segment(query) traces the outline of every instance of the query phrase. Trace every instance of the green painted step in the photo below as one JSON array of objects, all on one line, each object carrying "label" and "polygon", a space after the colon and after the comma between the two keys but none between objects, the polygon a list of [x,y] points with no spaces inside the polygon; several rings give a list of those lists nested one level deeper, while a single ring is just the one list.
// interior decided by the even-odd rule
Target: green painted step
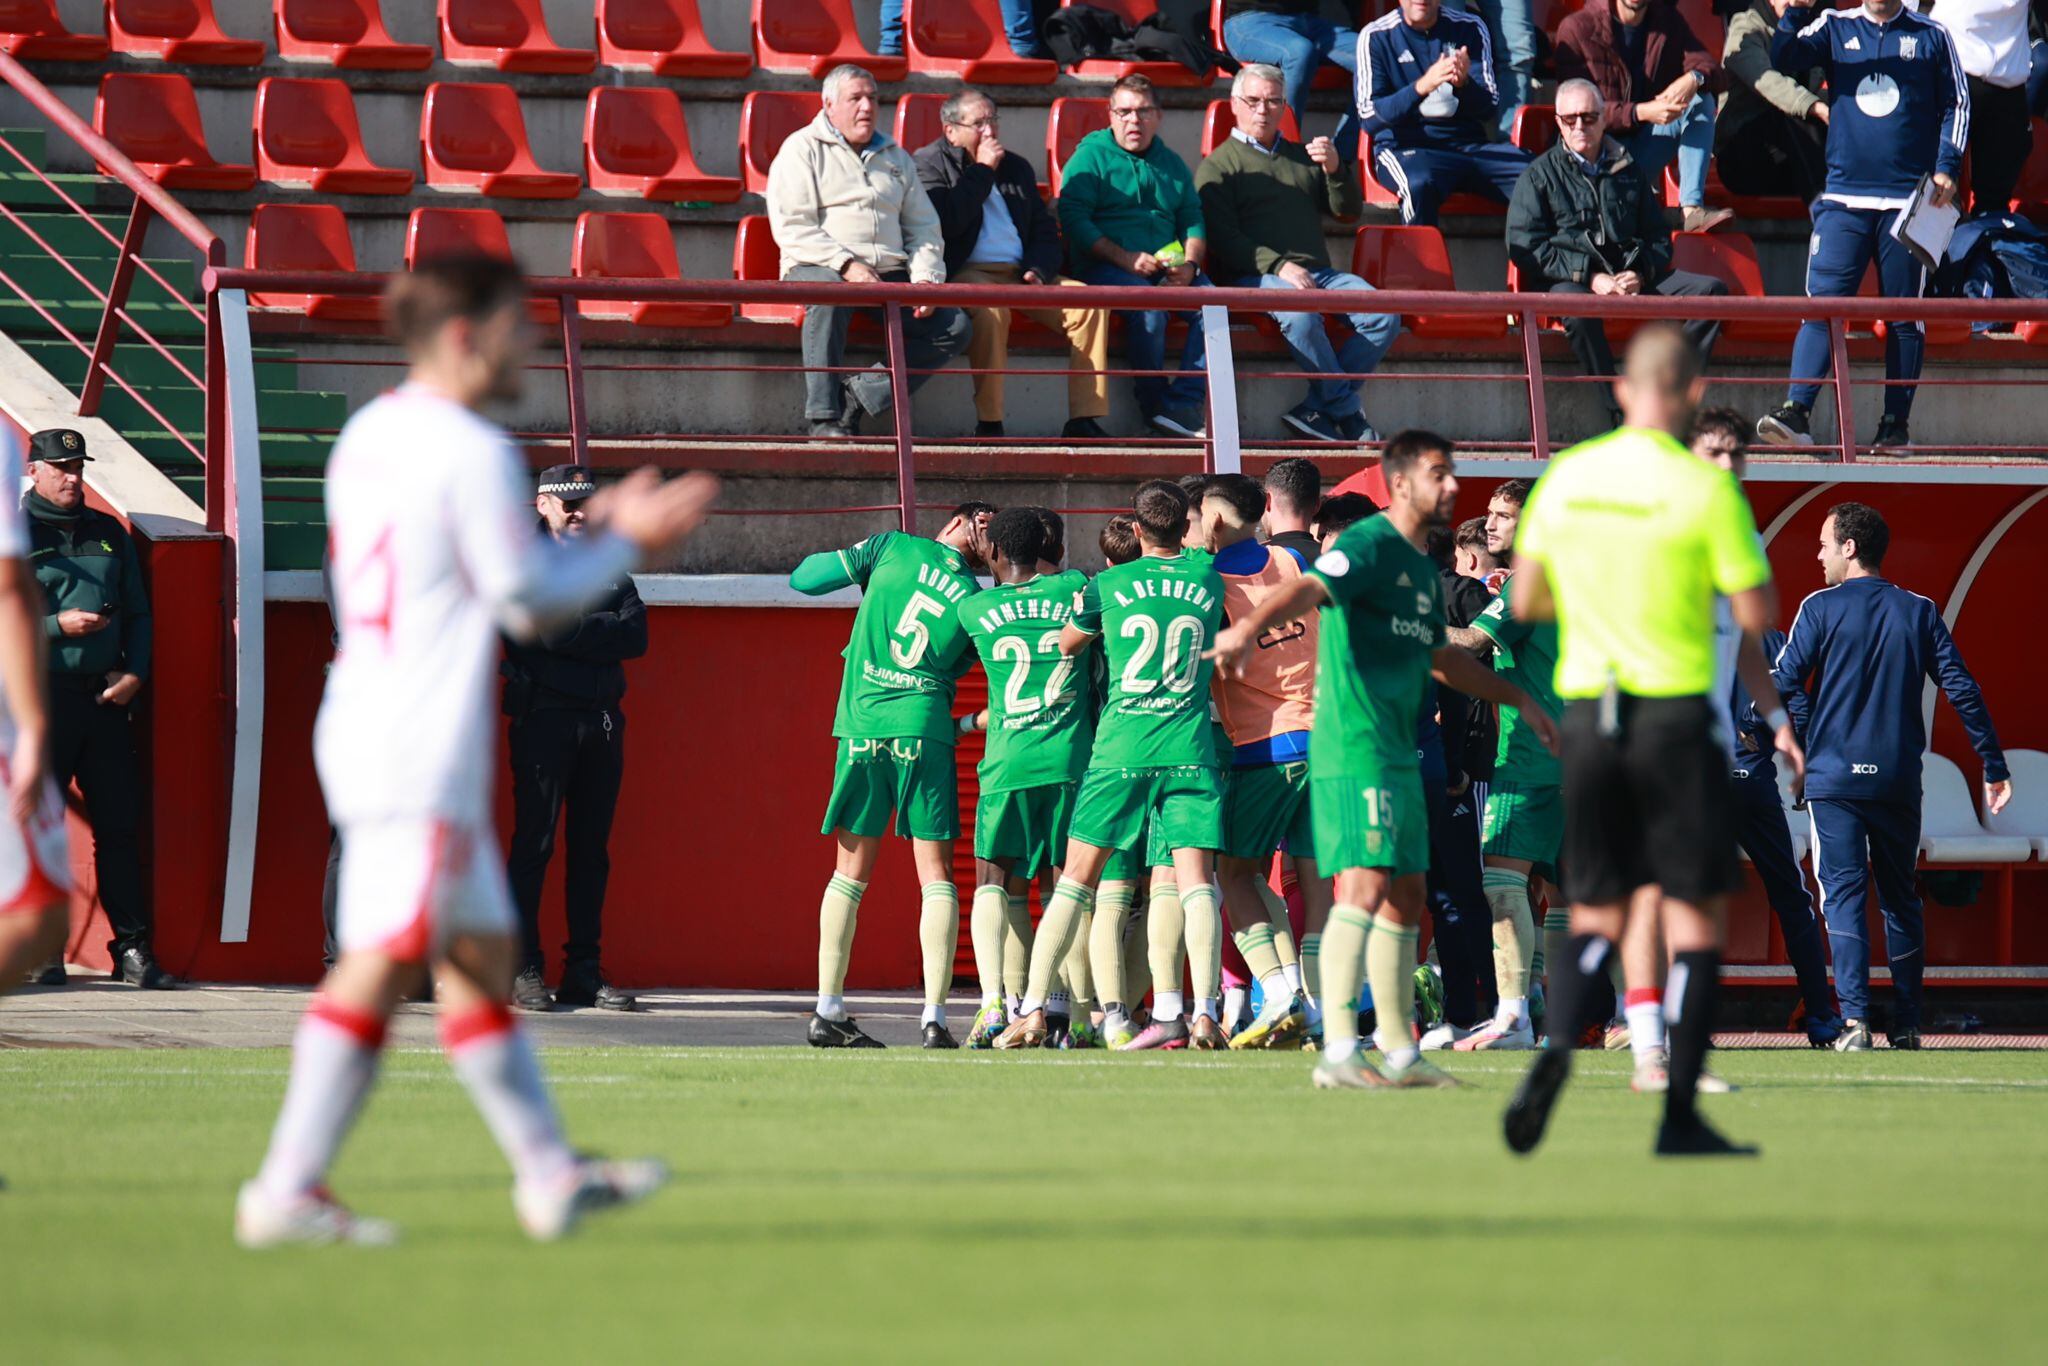
[{"label": "green painted step", "polygon": [[[0,254],[0,269],[39,299],[89,300],[99,303],[72,272],[72,268],[102,292],[110,286],[116,268],[113,256],[73,260],[70,269],[33,247],[26,255]],[[186,261],[144,258],[171,287],[169,291],[155,278],[138,269],[132,279],[129,296],[130,305],[166,306],[177,300],[198,303],[196,267]]]},{"label": "green painted step", "polygon": [[[282,428],[338,430],[348,415],[348,400],[344,395],[300,390],[258,391],[257,413],[259,426],[268,438]],[[166,419],[184,431],[200,430],[204,422],[204,395],[187,383],[173,387],[140,389],[140,394]],[[118,429],[147,429],[161,425],[134,397],[110,384],[103,397],[101,415]]]},{"label": "green painted step", "polygon": [[[114,353],[114,369],[132,384],[150,388],[190,388],[190,383],[162,354],[124,329]],[[87,371],[88,354],[60,338],[17,338],[17,344],[60,383],[76,393]],[[255,348],[254,372],[258,390],[295,390],[298,369],[293,353],[282,348]],[[189,345],[173,345],[166,348],[196,376],[205,377],[203,348]]]},{"label": "green painted step", "polygon": [[[161,340],[204,336],[204,319],[196,318],[181,305],[148,302],[137,299],[128,304],[128,313],[151,335]],[[38,294],[39,304],[81,341],[95,336],[104,309],[99,301],[84,297]],[[16,337],[51,334],[51,326],[36,309],[10,291],[0,291],[0,331]]]},{"label": "green painted step", "polygon": [[[0,128],[0,140],[19,152],[38,168],[46,167],[47,130],[40,127]],[[0,169],[19,171],[23,169],[20,161],[5,148],[0,148]]]},{"label": "green painted step", "polygon": [[[131,197],[126,189],[94,173],[76,172],[50,172],[46,177],[87,210],[127,209]],[[42,179],[20,168],[17,162],[0,151],[0,156],[17,169],[11,171],[0,169],[0,201],[12,207],[66,207],[63,199]]]},{"label": "green painted step", "polygon": [[121,215],[97,214],[92,217],[113,237],[111,242],[85,218],[66,208],[56,212],[31,212],[18,215],[23,221],[19,224],[0,218],[0,253],[25,256],[45,254],[36,238],[74,261],[101,257],[112,259],[126,230],[126,217]]},{"label": "green painted step", "polygon": [[[261,437],[263,467],[268,471],[299,473],[316,479],[324,467],[333,443],[333,437],[266,432]],[[180,435],[196,449],[203,450],[204,444],[198,429],[187,429],[175,435],[152,423],[147,426],[117,427],[118,433],[155,466],[168,473],[182,473],[198,464],[192,453],[177,439]]]},{"label": "green painted step", "polygon": [[[320,569],[326,540],[324,513],[319,501],[322,486],[319,479],[269,478],[264,479],[265,498],[265,568],[271,570]],[[203,500],[203,478],[195,473],[173,476],[173,482],[196,502]]]}]

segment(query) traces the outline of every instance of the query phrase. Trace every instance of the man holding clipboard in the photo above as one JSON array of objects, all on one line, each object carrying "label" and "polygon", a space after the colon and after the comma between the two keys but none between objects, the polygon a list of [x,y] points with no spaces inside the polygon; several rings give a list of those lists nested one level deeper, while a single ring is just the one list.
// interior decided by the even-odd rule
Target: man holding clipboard
[{"label": "man holding clipboard", "polygon": [[[1824,69],[1830,94],[1826,187],[1813,205],[1806,292],[1812,297],[1854,296],[1874,259],[1883,298],[1916,298],[1923,293],[1928,270],[1899,232],[1899,220],[1919,198],[1906,226],[1924,243],[1936,224],[1921,217],[1952,205],[1970,125],[1967,81],[1947,29],[1891,0],[1869,0],[1860,8],[1814,10],[1800,4],[1785,9],[1772,42],[1772,64],[1783,73]],[[1809,319],[1795,338],[1787,400],[1758,422],[1759,437],[1777,444],[1811,445],[1810,412],[1832,361],[1827,326]],[[1913,382],[1920,374],[1924,347],[1920,323],[1891,323],[1886,330],[1886,379]],[[1908,418],[1915,390],[1909,384],[1887,387],[1874,451],[1909,447]]]}]

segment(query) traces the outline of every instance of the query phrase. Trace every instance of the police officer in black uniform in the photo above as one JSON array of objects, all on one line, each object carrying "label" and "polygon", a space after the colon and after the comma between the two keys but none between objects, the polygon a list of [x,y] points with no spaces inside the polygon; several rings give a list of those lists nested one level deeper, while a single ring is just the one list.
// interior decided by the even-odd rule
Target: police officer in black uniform
[{"label": "police officer in black uniform", "polygon": [[[169,989],[178,983],[153,960],[152,915],[141,864],[139,836],[144,804],[130,709],[149,672],[153,636],[150,604],[133,541],[116,517],[86,507],[82,464],[90,459],[82,433],[67,428],[35,432],[30,442],[31,489],[25,497],[32,566],[44,595],[50,656],[50,770],[61,791],[76,779],[93,833],[99,897],[114,933],[110,948],[116,978],[149,989]],[[63,984],[66,975],[60,958],[37,978],[46,985]]]},{"label": "police officer in black uniform", "polygon": [[[608,840],[623,772],[624,717],[619,705],[625,691],[624,661],[644,655],[648,641],[645,608],[628,576],[575,622],[529,644],[507,641],[501,671],[505,680],[503,710],[509,717],[515,817],[507,874],[521,921],[523,958],[514,997],[522,1009],[546,1010],[556,1003],[630,1012],[638,1006],[635,998],[606,984],[601,973],[599,944],[602,908],[609,871]],[[549,995],[538,925],[542,886],[565,803],[567,944],[559,990]],[[582,502],[597,490],[590,469],[559,464],[541,473],[535,503],[544,530],[560,540],[583,533]]]}]

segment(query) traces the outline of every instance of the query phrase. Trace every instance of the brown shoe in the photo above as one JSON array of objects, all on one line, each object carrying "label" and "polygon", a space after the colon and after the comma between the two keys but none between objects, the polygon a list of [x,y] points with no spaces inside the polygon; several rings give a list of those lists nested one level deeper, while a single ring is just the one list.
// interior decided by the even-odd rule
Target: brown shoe
[{"label": "brown shoe", "polygon": [[1732,220],[1735,216],[1733,209],[1723,207],[1687,206],[1682,211],[1682,231],[1700,233],[1709,232]]},{"label": "brown shoe", "polygon": [[1228,1040],[1219,1023],[1209,1015],[1196,1015],[1190,1029],[1189,1048],[1199,1051],[1216,1051],[1227,1048]]},{"label": "brown shoe", "polygon": [[993,1047],[998,1050],[1010,1050],[1043,1047],[1047,1031],[1044,1011],[1040,1010],[1026,1014],[1021,1014],[994,1040]]}]

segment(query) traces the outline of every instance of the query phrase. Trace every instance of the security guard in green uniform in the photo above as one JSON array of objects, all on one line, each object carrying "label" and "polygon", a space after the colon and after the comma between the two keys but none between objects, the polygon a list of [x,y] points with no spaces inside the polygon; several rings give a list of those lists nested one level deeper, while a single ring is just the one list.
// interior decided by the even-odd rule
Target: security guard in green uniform
[{"label": "security guard in green uniform", "polygon": [[[50,772],[61,790],[76,778],[93,832],[98,889],[115,937],[110,946],[116,978],[145,988],[166,989],[178,984],[154,962],[151,917],[138,840],[144,803],[130,711],[149,671],[152,642],[151,608],[132,539],[116,517],[86,507],[82,464],[92,458],[79,431],[49,428],[30,439],[31,489],[25,497],[33,570],[43,591],[50,666]],[[55,986],[65,979],[61,960],[47,968],[39,980]]]}]

